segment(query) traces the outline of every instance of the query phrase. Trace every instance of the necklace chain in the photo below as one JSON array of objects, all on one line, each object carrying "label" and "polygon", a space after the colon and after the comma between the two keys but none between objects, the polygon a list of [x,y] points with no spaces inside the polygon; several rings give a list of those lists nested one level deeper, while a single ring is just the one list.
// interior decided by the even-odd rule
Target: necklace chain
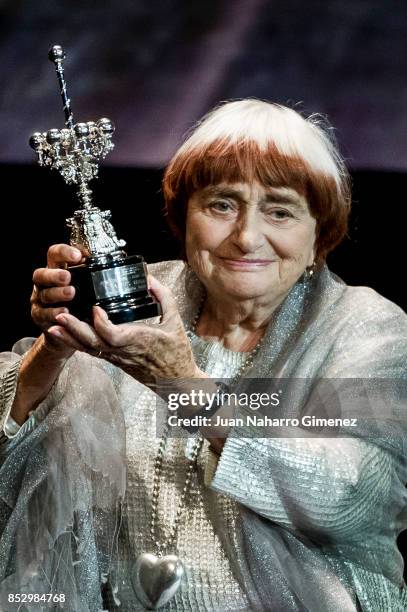
[{"label": "necklace chain", "polygon": [[[264,335],[251,350],[247,352],[247,356],[241,365],[233,378],[233,382],[239,380],[248,369],[252,366],[254,358],[257,354],[262,344]],[[193,334],[196,334],[197,325],[202,313],[206,297],[205,292],[202,297],[201,302],[196,314],[193,319],[189,329],[186,334],[190,336]]]},{"label": "necklace chain", "polygon": [[[187,467],[185,480],[174,521],[170,531],[164,537],[164,541],[160,542],[156,532],[156,527],[158,512],[158,502],[160,491],[160,484],[164,455],[168,440],[170,428],[167,421],[159,446],[154,466],[154,471],[152,497],[152,509],[150,525],[150,536],[156,548],[158,556],[162,556],[164,550],[174,543],[182,514],[187,501],[188,496],[193,486],[193,474],[196,468],[197,460],[200,452],[202,448],[204,439],[201,433],[198,433],[196,440],[191,450],[190,456]],[[260,348],[262,343],[262,338],[248,354],[246,358],[241,365],[233,378],[233,383],[241,378],[246,370],[252,366],[254,359]],[[204,294],[197,312],[190,325],[187,335],[195,334],[198,322],[203,310],[206,295]]]},{"label": "necklace chain", "polygon": [[156,523],[158,511],[158,501],[160,490],[160,479],[164,455],[169,433],[169,427],[167,424],[160,442],[157,456],[155,460],[154,471],[152,499],[152,512],[150,526],[150,535],[156,547],[159,557],[164,551],[164,550],[174,542],[184,506],[186,503],[187,497],[192,487],[192,477],[195,470],[197,459],[203,443],[203,438],[201,434],[198,434],[196,441],[191,451],[191,457],[188,461],[185,480],[176,514],[173,525],[168,534],[164,537],[164,541],[160,542],[157,537],[156,530]]}]

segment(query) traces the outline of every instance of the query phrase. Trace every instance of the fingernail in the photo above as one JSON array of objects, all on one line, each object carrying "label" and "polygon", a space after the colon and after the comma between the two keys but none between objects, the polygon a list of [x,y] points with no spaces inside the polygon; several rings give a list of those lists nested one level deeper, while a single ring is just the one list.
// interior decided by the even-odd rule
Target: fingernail
[{"label": "fingernail", "polygon": [[67,323],[67,319],[65,315],[63,314],[58,314],[55,318],[58,322],[65,323]]},{"label": "fingernail", "polygon": [[94,309],[104,320],[108,320],[108,316],[106,312],[100,307],[98,306],[94,306]]},{"label": "fingernail", "polygon": [[71,251],[71,256],[76,259],[79,259],[77,258],[82,256],[82,255],[80,251],[78,249],[72,248]]},{"label": "fingernail", "polygon": [[63,290],[63,295],[68,296],[70,296],[72,293],[72,288],[70,287],[65,287]]},{"label": "fingernail", "polygon": [[62,335],[61,331],[54,327],[52,327],[48,329],[48,333],[49,333],[53,336],[60,338],[63,338],[63,333]]}]

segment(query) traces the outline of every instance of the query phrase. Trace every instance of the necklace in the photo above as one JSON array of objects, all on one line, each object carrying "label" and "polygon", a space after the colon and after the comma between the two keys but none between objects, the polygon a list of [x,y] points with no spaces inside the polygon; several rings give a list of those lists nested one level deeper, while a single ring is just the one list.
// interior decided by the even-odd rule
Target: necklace
[{"label": "necklace", "polygon": [[[168,439],[170,427],[167,423],[160,441],[154,467],[152,498],[152,508],[149,533],[155,548],[156,553],[143,553],[139,555],[135,563],[132,579],[134,590],[141,603],[149,610],[155,610],[165,605],[179,590],[185,570],[182,560],[175,554],[163,555],[164,551],[174,544],[180,520],[190,492],[193,487],[193,474],[196,470],[197,460],[204,441],[203,437],[199,432],[192,448],[187,466],[185,480],[180,499],[173,524],[163,541],[159,541],[156,531],[156,525],[158,513],[158,501],[160,490],[160,481],[164,455]],[[248,354],[233,378],[233,382],[241,378],[243,374],[253,363],[254,358],[259,350],[262,342],[261,339]],[[206,296],[204,294],[197,312],[186,334],[190,337],[194,334],[203,309]]]},{"label": "necklace", "polygon": [[[231,383],[233,383],[240,379],[247,370],[252,366],[254,359],[258,352],[262,344],[264,336],[260,338],[260,339],[254,347],[254,348],[247,352],[247,356],[239,368],[232,380]],[[201,299],[199,307],[196,314],[193,319],[189,328],[186,333],[191,338],[196,332],[197,325],[202,313],[206,297],[206,294],[204,293]]]},{"label": "necklace", "polygon": [[152,509],[149,533],[155,547],[157,554],[151,553],[143,553],[138,556],[134,567],[133,584],[137,597],[148,610],[155,610],[163,606],[175,595],[179,588],[185,571],[183,563],[177,555],[163,555],[164,550],[174,543],[182,513],[189,493],[193,485],[192,477],[196,467],[197,459],[203,443],[203,437],[199,433],[191,452],[191,457],[188,462],[185,481],[174,521],[171,529],[162,542],[158,540],[156,529],[156,523],[158,511],[158,501],[160,490],[160,479],[164,454],[167,443],[170,426],[167,424],[159,444],[157,456],[155,460],[152,497]]}]

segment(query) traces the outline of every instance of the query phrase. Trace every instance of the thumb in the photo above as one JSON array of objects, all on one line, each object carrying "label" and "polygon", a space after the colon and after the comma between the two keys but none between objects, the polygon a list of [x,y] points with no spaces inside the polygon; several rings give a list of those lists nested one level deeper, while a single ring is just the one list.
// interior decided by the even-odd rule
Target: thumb
[{"label": "thumb", "polygon": [[178,307],[172,292],[169,288],[160,283],[156,278],[149,274],[148,277],[148,286],[150,291],[154,296],[160,303],[162,308],[162,323],[164,323],[174,312],[178,312]]}]

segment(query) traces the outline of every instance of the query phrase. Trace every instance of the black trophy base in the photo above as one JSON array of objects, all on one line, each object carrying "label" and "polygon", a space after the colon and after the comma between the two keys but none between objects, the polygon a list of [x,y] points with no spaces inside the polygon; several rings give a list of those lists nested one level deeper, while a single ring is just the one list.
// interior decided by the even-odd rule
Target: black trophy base
[{"label": "black trophy base", "polygon": [[148,297],[141,300],[131,299],[123,300],[122,302],[104,306],[104,309],[112,323],[117,324],[152,318],[154,317],[161,316],[162,312],[160,304],[153,299],[149,294]]},{"label": "black trophy base", "polygon": [[97,305],[104,309],[111,321],[115,324],[131,322],[161,316],[162,312],[160,305],[148,291],[146,266],[142,257],[135,255],[127,257],[124,252],[90,259],[83,264],[67,268],[71,274],[71,284],[75,289],[75,296],[73,300],[66,304],[71,314],[84,321],[92,323],[93,319],[92,306]]}]

